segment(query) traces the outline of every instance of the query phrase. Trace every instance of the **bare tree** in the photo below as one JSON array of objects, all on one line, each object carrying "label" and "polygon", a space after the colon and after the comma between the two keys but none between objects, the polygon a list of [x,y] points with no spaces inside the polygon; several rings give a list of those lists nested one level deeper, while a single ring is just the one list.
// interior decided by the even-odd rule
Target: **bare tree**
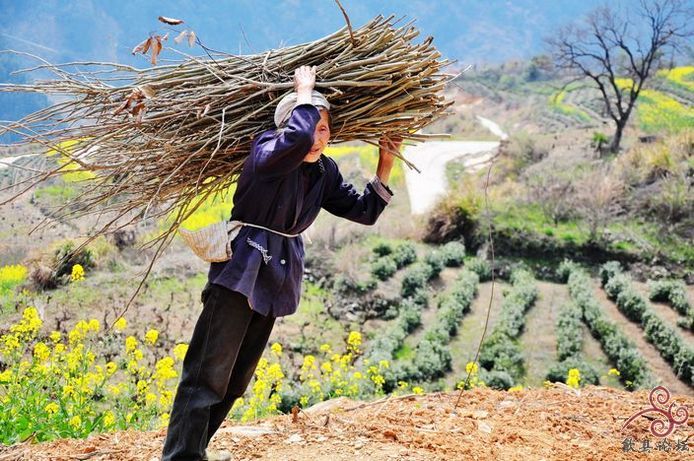
[{"label": "bare tree", "polygon": [[616,126],[609,148],[611,152],[618,152],[623,132],[636,101],[646,81],[666,60],[666,50],[677,50],[692,34],[691,21],[693,9],[684,0],[641,0],[639,7],[631,14],[608,5],[595,9],[582,20],[563,27],[555,36],[546,39],[558,68],[570,71],[578,79],[589,79],[599,91],[607,113]]}]

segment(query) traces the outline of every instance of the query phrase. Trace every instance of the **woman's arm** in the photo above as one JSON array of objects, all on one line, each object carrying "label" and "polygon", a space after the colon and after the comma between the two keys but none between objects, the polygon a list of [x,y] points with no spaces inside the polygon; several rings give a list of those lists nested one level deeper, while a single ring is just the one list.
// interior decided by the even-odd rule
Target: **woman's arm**
[{"label": "woman's arm", "polygon": [[317,108],[311,104],[313,88],[315,84],[316,67],[302,66],[295,70],[294,81],[294,87],[297,94],[297,105],[293,110],[285,128],[278,130],[274,135],[262,135],[255,146],[255,173],[266,178],[278,176],[288,173],[299,167],[313,144],[315,128],[320,118],[320,114]]},{"label": "woman's arm", "polygon": [[254,171],[260,178],[271,178],[287,174],[299,167],[313,144],[315,128],[320,118],[319,110],[311,104],[303,104],[294,108],[285,128],[275,132],[270,131],[261,134],[254,147]]},{"label": "woman's arm", "polygon": [[394,157],[393,152],[399,152],[400,147],[402,142],[402,138],[398,136],[391,136],[383,135],[379,142],[379,160],[376,174],[383,185],[387,185],[391,170],[394,162]]},{"label": "woman's arm", "polygon": [[392,138],[382,137],[380,145],[379,161],[376,174],[368,183],[361,196],[354,186],[345,182],[335,162],[328,157],[331,171],[335,179],[328,185],[330,191],[322,203],[323,208],[334,215],[348,219],[352,221],[367,225],[373,225],[390,201],[394,194],[387,185],[394,158],[392,152],[398,149],[401,143],[401,138]]}]

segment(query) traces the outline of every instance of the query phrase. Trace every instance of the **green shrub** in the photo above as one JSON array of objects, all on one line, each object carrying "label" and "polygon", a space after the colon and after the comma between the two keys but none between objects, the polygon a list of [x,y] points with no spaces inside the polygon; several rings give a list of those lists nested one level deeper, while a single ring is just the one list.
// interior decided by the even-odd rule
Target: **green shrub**
[{"label": "green shrub", "polygon": [[[366,353],[366,357],[373,363],[378,363],[382,360],[392,361],[396,351],[402,347],[405,339],[415,328],[421,324],[421,311],[428,305],[428,297],[425,290],[418,290],[409,297],[403,300],[399,307],[397,316],[385,331],[381,333],[369,342],[369,347]],[[387,382],[383,389],[393,389],[397,382],[398,370],[391,370],[385,377]]]},{"label": "green shrub", "polygon": [[520,348],[516,341],[499,330],[494,330],[492,334],[483,342],[479,360],[482,367],[490,371],[494,370],[507,372],[512,378],[514,382],[521,379],[525,375],[524,359]]},{"label": "green shrub", "polygon": [[372,248],[373,254],[374,252],[377,256],[381,257],[392,254],[393,250],[393,248],[391,244],[387,242],[379,242]]},{"label": "green shrub", "polygon": [[416,249],[413,243],[408,242],[404,242],[399,244],[395,247],[391,256],[399,269],[413,263],[417,260]]},{"label": "green shrub", "polygon": [[465,257],[465,247],[463,243],[455,241],[445,243],[441,249],[443,256],[443,262],[446,267],[458,267],[462,265]]},{"label": "green shrub", "polygon": [[473,257],[465,261],[465,267],[470,270],[478,274],[480,282],[485,282],[491,280],[492,272],[491,266],[488,261],[477,257]]},{"label": "green shrub", "polygon": [[649,298],[653,301],[665,302],[669,304],[680,314],[686,318],[677,320],[678,325],[687,329],[694,330],[694,311],[687,297],[686,287],[683,281],[679,280],[660,280],[662,281],[649,282]]},{"label": "green shrub", "polygon": [[380,258],[373,263],[371,267],[371,273],[377,278],[382,281],[389,279],[397,270],[397,266],[395,262],[392,258],[384,257]]},{"label": "green shrub", "polygon": [[507,390],[514,386],[514,380],[508,372],[500,370],[493,370],[489,371],[484,369],[482,369],[480,373],[480,377],[485,384],[489,387],[493,389],[503,390]]},{"label": "green shrub", "polygon": [[523,329],[525,318],[525,313],[535,301],[537,297],[537,288],[532,274],[523,268],[518,268],[511,273],[512,288],[506,292],[502,303],[500,320],[487,340],[483,341],[480,357],[480,365],[489,371],[504,371],[512,378],[513,382],[517,382],[524,376],[525,372],[523,357],[517,339]]},{"label": "green shrub", "polygon": [[73,266],[77,264],[81,265],[86,270],[91,269],[95,267],[95,263],[93,259],[93,255],[90,249],[85,247],[80,250],[75,252],[75,243],[72,241],[67,241],[55,250],[54,257],[55,271],[55,275],[58,279],[71,274]]},{"label": "green shrub", "polygon": [[[568,281],[568,288],[573,301],[581,308],[584,319],[593,336],[599,341],[604,352],[620,373],[620,378],[627,388],[649,388],[654,386],[656,382],[651,374],[646,361],[641,355],[633,344],[622,332],[617,325],[606,319],[599,303],[594,297],[590,278],[585,270],[576,265],[571,269]],[[602,267],[600,272],[606,283],[609,279],[608,275],[613,275],[621,272],[618,265],[610,264]]]},{"label": "green shrub", "polygon": [[617,295],[616,301],[622,312],[630,319],[637,322],[641,322],[643,316],[648,307],[645,300],[637,293],[633,287],[628,286]]},{"label": "green shrub", "polygon": [[403,298],[411,296],[418,290],[424,288],[427,282],[434,276],[434,272],[432,268],[429,264],[422,262],[418,262],[409,267],[403,279],[401,287],[401,295]]},{"label": "green shrub", "polygon": [[559,265],[557,269],[557,275],[560,280],[565,283],[567,282],[571,271],[579,267],[576,263],[568,259],[564,259]]},{"label": "green shrub", "polygon": [[688,346],[678,332],[666,324],[650,307],[647,302],[634,288],[629,277],[625,274],[614,271],[606,270],[605,274],[608,278],[605,288],[611,298],[616,299],[617,308],[629,318],[639,323],[644,331],[646,339],[653,344],[660,354],[672,367],[677,376],[684,381],[688,382],[694,379],[694,366],[690,360],[694,355],[694,348]]},{"label": "green shrub", "polygon": [[450,370],[451,358],[448,346],[451,337],[457,333],[457,328],[465,314],[470,311],[470,306],[476,294],[479,281],[478,275],[468,270],[463,270],[457,278],[453,288],[439,303],[437,316],[435,321],[423,334],[424,339],[418,343],[415,349],[412,365],[407,367],[401,367],[397,376],[398,380],[412,379],[419,380],[431,380],[442,376]]},{"label": "green shrub", "polygon": [[552,382],[562,382],[566,383],[566,378],[570,369],[575,368],[579,370],[581,379],[579,384],[584,385],[588,384],[599,385],[599,375],[595,368],[580,358],[573,356],[566,359],[552,366],[546,375],[546,379]]},{"label": "green shrub", "polygon": [[580,308],[574,303],[570,302],[564,305],[560,311],[556,326],[557,348],[557,357],[558,361],[562,362],[570,357],[580,355],[583,346],[582,335],[582,314]]},{"label": "green shrub", "polygon": [[445,260],[444,256],[442,252],[438,250],[434,250],[425,256],[424,262],[430,266],[433,273],[431,277],[432,278],[439,275],[442,270],[444,266]]},{"label": "green shrub", "polygon": [[353,295],[351,294],[361,295],[365,294],[375,289],[377,285],[377,281],[372,278],[362,281],[355,280],[347,275],[339,274],[334,278],[333,288],[337,293],[345,295]]},{"label": "green shrub", "polygon": [[604,286],[610,278],[611,279],[614,275],[622,272],[622,268],[620,263],[616,261],[611,261],[603,264],[600,268],[599,273],[601,281],[601,285]]}]

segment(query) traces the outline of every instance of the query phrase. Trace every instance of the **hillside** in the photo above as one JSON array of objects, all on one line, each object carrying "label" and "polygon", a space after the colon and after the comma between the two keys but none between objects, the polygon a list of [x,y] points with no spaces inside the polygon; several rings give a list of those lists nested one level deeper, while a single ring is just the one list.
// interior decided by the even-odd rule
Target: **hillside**
[{"label": "hillside", "polygon": [[[464,392],[459,406],[455,408],[458,393],[437,393],[386,398],[369,402],[354,401],[342,398],[321,403],[298,413],[294,418],[290,415],[267,418],[244,425],[225,422],[211,442],[211,448],[230,450],[238,461],[260,459],[269,461],[314,460],[346,461],[355,459],[432,461],[456,459],[522,461],[538,459],[684,460],[684,442],[693,450],[694,418],[690,417],[688,425],[677,426],[666,438],[657,438],[648,431],[654,414],[638,418],[622,431],[623,423],[636,412],[648,407],[648,393],[644,391],[630,393],[605,387],[589,386],[580,390],[555,385],[546,389],[528,389],[512,392],[477,389]],[[0,450],[1,461],[50,459],[56,461],[80,459],[125,461],[136,460],[158,461],[165,433],[161,430],[147,433],[127,431],[92,436],[85,440],[63,440],[39,444],[26,443]],[[690,414],[694,413],[694,400],[674,395],[669,403],[688,408]],[[636,453],[624,451],[624,441],[633,440],[633,450],[641,450],[645,440],[649,440],[651,449],[641,457]]]},{"label": "hillside", "polygon": [[[397,196],[372,228],[352,223],[323,212],[313,227],[313,243],[307,246],[302,302],[296,314],[278,320],[261,365],[244,401],[238,401],[213,445],[229,448],[242,459],[579,459],[634,459],[621,448],[627,434],[640,441],[647,437],[647,418],[620,434],[621,423],[647,402],[647,391],[662,384],[691,408],[694,401],[694,256],[689,239],[693,200],[681,192],[690,179],[692,135],[657,128],[663,139],[651,144],[637,141],[649,129],[637,118],[628,135],[630,147],[618,156],[598,157],[589,141],[603,121],[585,105],[592,99],[586,88],[571,90],[558,100],[591,114],[591,119],[570,115],[548,96],[554,82],[512,82],[513,68],[494,83],[484,76],[450,89],[457,97],[456,114],[437,125],[462,139],[495,141],[477,116],[486,115],[510,132],[510,140],[502,142],[493,166],[489,194],[493,219],[494,261],[487,240],[483,191],[486,168],[471,173],[463,162],[449,162],[446,171],[450,193],[433,213],[413,218],[402,164],[393,169],[391,185]],[[97,223],[94,217],[73,222],[49,221],[46,234],[27,233],[53,210],[77,195],[73,178],[67,176],[30,191],[7,208],[0,221],[0,305],[1,337],[0,388],[0,403],[2,441],[11,446],[0,451],[0,459],[156,459],[160,450],[166,424],[181,358],[200,309],[199,293],[206,281],[207,264],[194,258],[179,240],[159,260],[144,289],[117,331],[104,334],[133,290],[153,252],[137,247],[163,223],[147,223],[97,241],[78,259],[63,266],[61,276],[47,268],[55,256]],[[377,158],[375,147],[352,144],[331,147],[328,153],[337,160],[345,178],[360,190],[374,172]],[[193,225],[228,217],[231,196],[200,208]],[[105,378],[97,387],[75,371],[47,381],[45,368],[60,370],[66,361],[80,364],[90,377]],[[669,74],[657,78],[685,83],[665,89],[689,107],[687,82]],[[472,378],[456,414],[449,410],[469,370]],[[25,317],[41,323],[26,337],[12,336]],[[667,438],[672,444],[691,435],[692,423]],[[666,293],[654,296],[653,282],[672,281]],[[46,161],[41,153],[17,162],[23,167]],[[679,459],[654,448],[647,459]],[[0,185],[13,180],[10,168],[0,169]],[[57,413],[51,399],[60,393],[65,414]],[[289,415],[294,404],[306,409],[293,421]],[[595,178],[615,180],[620,187],[605,187]],[[72,277],[79,262],[84,263],[84,278]],[[153,386],[139,389],[142,376]],[[480,355],[474,356],[487,326]],[[614,201],[621,208],[603,212]]]}]

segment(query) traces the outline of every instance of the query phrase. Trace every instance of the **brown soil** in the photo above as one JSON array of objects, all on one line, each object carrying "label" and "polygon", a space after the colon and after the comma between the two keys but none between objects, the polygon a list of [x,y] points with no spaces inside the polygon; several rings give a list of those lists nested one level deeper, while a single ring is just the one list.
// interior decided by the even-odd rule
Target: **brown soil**
[{"label": "brown soil", "polygon": [[525,385],[540,386],[545,379],[550,366],[556,359],[557,340],[556,335],[556,324],[559,312],[564,303],[569,301],[568,290],[566,286],[537,280],[536,284],[539,294],[538,298],[534,304],[527,312],[524,330],[520,338],[520,345],[525,361],[526,372]]},{"label": "brown soil", "polygon": [[[225,422],[212,441],[211,448],[231,450],[236,460],[374,460],[523,460],[635,460],[686,460],[685,452],[673,450],[676,442],[686,440],[691,453],[694,430],[694,416],[663,439],[649,433],[652,412],[636,419],[622,431],[621,427],[632,414],[648,407],[648,391],[630,393],[606,387],[589,386],[578,391],[557,383],[553,387],[510,392],[480,389],[465,392],[458,408],[453,410],[459,393],[454,392],[392,398],[368,403],[340,399],[324,402],[297,415],[295,422],[290,415],[275,416],[246,425]],[[96,435],[84,440],[60,440],[39,444],[20,444],[0,450],[0,460],[72,460],[79,459],[102,460],[159,460],[166,430],[144,432],[130,431]],[[635,441],[634,448],[639,451],[647,438],[651,447],[648,453],[624,452],[623,443],[628,436]],[[686,406],[690,414],[694,414],[694,399],[674,394],[669,403]],[[672,445],[669,453],[655,447],[664,439]]]}]

